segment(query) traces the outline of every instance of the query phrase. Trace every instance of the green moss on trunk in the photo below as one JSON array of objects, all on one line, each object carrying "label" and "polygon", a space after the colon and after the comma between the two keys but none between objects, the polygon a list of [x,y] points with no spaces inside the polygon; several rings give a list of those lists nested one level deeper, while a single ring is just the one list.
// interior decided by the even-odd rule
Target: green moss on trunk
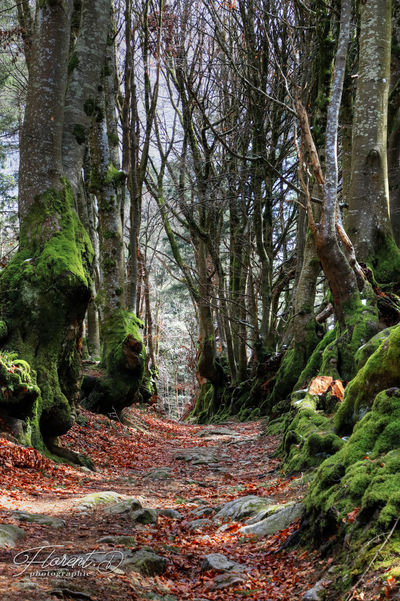
[{"label": "green moss on trunk", "polygon": [[79,394],[81,326],[90,296],[90,268],[93,256],[91,243],[75,212],[73,195],[69,184],[64,181],[60,190],[49,190],[35,200],[21,227],[20,250],[1,274],[0,285],[2,319],[6,323],[8,333],[3,345],[4,349],[14,352],[35,370],[40,394],[35,398],[27,398],[24,410],[12,409],[4,396],[0,397],[0,412],[24,420],[25,442],[42,449],[44,439],[64,434],[72,425]]},{"label": "green moss on trunk", "polygon": [[82,404],[91,411],[107,414],[120,411],[125,407],[130,406],[138,397],[144,376],[146,355],[145,349],[141,335],[142,322],[133,313],[120,309],[115,311],[102,327],[103,348],[102,357],[102,363],[105,369],[105,376],[98,379],[93,389]]}]

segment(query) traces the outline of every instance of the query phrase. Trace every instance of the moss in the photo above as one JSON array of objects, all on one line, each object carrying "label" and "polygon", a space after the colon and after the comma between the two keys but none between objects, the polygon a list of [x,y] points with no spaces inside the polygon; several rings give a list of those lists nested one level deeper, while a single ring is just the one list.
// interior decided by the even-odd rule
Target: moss
[{"label": "moss", "polygon": [[86,142],[86,128],[79,124],[76,124],[73,129],[73,134],[78,144],[80,145]]},{"label": "moss", "polygon": [[[306,336],[303,344],[295,344],[293,349],[289,350],[285,355],[277,374],[274,387],[268,402],[269,408],[273,408],[276,404],[291,393],[295,387],[297,382],[305,367],[308,358],[318,344],[319,339],[316,333],[315,324],[315,320],[312,319],[306,328]],[[312,313],[312,308],[308,311]],[[304,306],[303,311],[307,310]]]},{"label": "moss", "polygon": [[25,442],[39,448],[43,448],[42,437],[62,435],[72,426],[74,414],[74,406],[78,392],[80,326],[90,297],[90,269],[93,253],[90,241],[75,212],[73,194],[68,182],[63,182],[60,190],[50,190],[36,198],[21,227],[20,238],[21,249],[3,271],[0,280],[0,290],[2,301],[2,314],[10,329],[5,348],[15,351],[20,359],[16,366],[25,373],[29,373],[28,364],[37,373],[37,383],[41,393],[37,396],[25,418]]},{"label": "moss", "polygon": [[110,146],[114,147],[118,147],[119,143],[119,139],[117,134],[113,133],[109,133],[109,135],[108,137]]},{"label": "moss", "polygon": [[87,116],[93,116],[96,110],[96,103],[94,99],[90,98],[88,98],[84,103],[84,111]]},{"label": "moss", "polygon": [[330,419],[315,411],[315,408],[309,394],[309,398],[304,400],[304,405],[298,412],[287,428],[281,448],[285,454],[284,468],[286,472],[295,472],[320,465],[323,460],[330,456],[335,454],[344,444],[342,440],[334,433],[332,423]]},{"label": "moss", "polygon": [[311,355],[305,367],[299,376],[294,388],[295,390],[304,388],[318,373],[320,369],[323,359],[323,354],[325,350],[336,338],[336,328],[326,333]]},{"label": "moss", "polygon": [[337,524],[345,524],[345,530],[350,528],[351,524],[347,519],[347,515],[356,507],[360,508],[355,528],[370,524],[365,535],[370,537],[387,529],[398,516],[400,508],[400,388],[393,388],[379,393],[375,399],[370,412],[355,426],[354,431],[347,442],[336,454],[321,465],[311,486],[306,501],[306,506],[311,517],[314,529],[319,529],[318,522],[322,516],[329,514],[335,508]]},{"label": "moss", "polygon": [[111,163],[108,167],[106,181],[106,183],[110,183],[115,186],[113,187],[118,187],[122,184],[123,184],[126,178],[126,173],[115,168],[113,164]]},{"label": "moss", "polygon": [[76,52],[73,52],[70,56],[68,63],[68,74],[71,74],[79,64],[79,59]]},{"label": "moss", "polygon": [[40,395],[40,390],[36,383],[36,373],[32,370],[27,362],[16,358],[15,353],[11,353],[3,351],[0,355],[0,412],[3,416],[12,417],[23,419],[30,415],[33,405]]},{"label": "moss", "polygon": [[4,321],[0,321],[0,343],[4,342],[6,339],[8,335],[8,329],[7,325]]},{"label": "moss", "polygon": [[144,378],[146,354],[141,335],[142,322],[132,313],[119,308],[103,325],[102,330],[103,347],[102,358],[102,363],[105,369],[105,376],[99,379],[93,390],[85,401],[84,406],[93,411],[106,414],[115,411],[119,411],[123,408],[133,403]]},{"label": "moss", "polygon": [[355,358],[356,367],[358,371],[363,367],[369,358],[379,347],[387,338],[390,334],[391,328],[386,328],[378,333],[370,339],[367,343],[363,345],[356,351]]},{"label": "moss", "polygon": [[400,385],[399,363],[400,359],[400,326],[396,326],[390,329],[389,335],[369,358],[365,364],[348,386],[345,392],[344,400],[335,418],[335,425],[339,432],[349,433],[355,423],[369,411],[374,398],[379,391],[390,387]]},{"label": "moss", "polygon": [[400,280],[400,251],[396,244],[392,235],[378,234],[379,238],[373,246],[374,250],[374,254],[367,259],[367,263],[373,271],[375,279],[381,284],[393,283],[394,285],[395,291],[398,291],[398,283]]},{"label": "moss", "polygon": [[191,413],[189,414],[188,418],[195,418],[197,422],[201,424],[206,423],[210,423],[215,412],[214,407],[214,386],[209,382],[207,382],[201,386],[200,391],[196,400],[195,406]]}]

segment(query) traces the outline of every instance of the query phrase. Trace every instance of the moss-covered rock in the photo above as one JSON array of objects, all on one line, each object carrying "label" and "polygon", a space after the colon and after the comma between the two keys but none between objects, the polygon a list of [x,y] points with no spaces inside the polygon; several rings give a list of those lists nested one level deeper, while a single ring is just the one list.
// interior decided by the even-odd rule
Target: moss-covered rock
[{"label": "moss-covered rock", "polygon": [[335,417],[335,425],[338,431],[346,434],[351,432],[353,427],[370,409],[375,397],[378,392],[387,388],[400,385],[400,373],[399,369],[400,355],[400,326],[396,326],[390,329],[389,335],[378,347],[348,386],[345,393],[344,400]]},{"label": "moss-covered rock", "polygon": [[281,448],[284,453],[285,459],[284,467],[286,472],[295,472],[320,465],[324,459],[335,454],[343,445],[343,440],[336,435],[333,428],[332,420],[316,410],[317,400],[314,395],[307,394],[303,400],[297,406],[297,413],[292,421],[287,427]]},{"label": "moss-covered rock", "polygon": [[367,343],[362,345],[356,352],[355,359],[356,366],[358,371],[363,367],[369,358],[389,336],[392,328],[387,328],[382,330],[370,339]]},{"label": "moss-covered rock", "polygon": [[393,388],[381,392],[376,396],[371,409],[355,427],[349,439],[335,455],[322,463],[317,472],[306,498],[306,505],[316,538],[322,535],[326,529],[335,529],[338,523],[345,529],[351,528],[354,520],[348,517],[356,507],[358,512],[356,527],[369,523],[368,536],[387,529],[399,515],[400,507],[400,388]]}]

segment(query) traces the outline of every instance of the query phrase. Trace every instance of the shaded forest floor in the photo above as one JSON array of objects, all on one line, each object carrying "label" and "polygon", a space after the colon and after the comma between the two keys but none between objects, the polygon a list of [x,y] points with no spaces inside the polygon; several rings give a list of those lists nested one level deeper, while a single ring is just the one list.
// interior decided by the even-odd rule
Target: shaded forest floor
[{"label": "shaded forest floor", "polygon": [[[329,570],[334,559],[304,549],[286,550],[281,546],[298,527],[298,521],[277,534],[259,539],[238,532],[243,523],[231,521],[225,523],[214,520],[215,512],[229,501],[249,495],[268,497],[276,504],[302,500],[306,487],[302,478],[286,478],[282,475],[279,462],[273,455],[279,441],[277,437],[264,437],[261,422],[223,424],[224,428],[196,426],[172,422],[134,408],[128,411],[129,427],[84,411],[70,433],[63,437],[64,445],[90,456],[96,465],[96,472],[53,463],[35,451],[15,444],[7,434],[0,435],[0,475],[2,486],[0,501],[0,523],[15,525],[24,530],[25,538],[17,541],[14,548],[0,550],[0,594],[3,601],[105,600],[231,600],[235,599],[297,601]],[[81,557],[93,551],[104,556],[114,549],[122,558],[143,547],[165,559],[162,575],[145,575],[116,564],[100,569],[98,563],[83,569],[71,567],[64,573],[57,568],[57,557]],[[112,491],[124,498],[136,497],[144,508],[158,509],[157,522],[144,524],[132,521],[127,513],[114,514],[106,510],[113,505],[99,504],[82,509],[81,498],[102,491]],[[203,565],[205,555],[219,553],[246,567],[238,572],[220,572]],[[60,527],[20,521],[16,510],[62,518],[66,523]],[[36,552],[22,553],[35,548],[40,549],[36,563],[29,564]],[[180,514],[161,515],[161,509],[172,509]],[[371,594],[353,598],[368,599],[379,598]],[[39,570],[44,573],[40,576],[32,575]]]}]

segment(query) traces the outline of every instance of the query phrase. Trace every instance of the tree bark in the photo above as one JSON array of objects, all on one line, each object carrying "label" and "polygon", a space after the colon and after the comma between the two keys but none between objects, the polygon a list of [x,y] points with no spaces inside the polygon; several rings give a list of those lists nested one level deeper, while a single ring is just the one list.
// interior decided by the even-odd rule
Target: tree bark
[{"label": "tree bark", "polygon": [[352,173],[349,197],[349,207],[346,218],[345,226],[354,246],[359,261],[368,262],[374,267],[378,281],[389,282],[400,277],[400,260],[392,254],[395,250],[389,214],[389,197],[387,159],[387,135],[388,97],[390,77],[391,23],[391,0],[369,0],[360,4],[361,22],[357,90],[354,111],[352,157]]},{"label": "tree bark", "polygon": [[[63,134],[71,125],[69,110],[65,110],[67,94],[74,105],[73,88],[67,88],[69,51],[71,30],[72,0],[61,2],[38,2],[33,30],[26,110],[21,136],[20,177],[20,250],[2,273],[0,281],[2,315],[9,331],[3,346],[20,357],[33,382],[37,382],[39,393],[35,399],[27,393],[26,399],[0,398],[0,412],[25,420],[24,442],[43,449],[43,441],[55,448],[51,441],[71,428],[79,399],[81,370],[80,355],[83,320],[91,294],[91,267],[94,251],[76,212],[76,197],[64,170]],[[82,162],[81,158],[75,162],[75,181],[80,181]],[[100,72],[104,57],[98,48],[95,56],[100,64],[90,66]],[[86,43],[91,46],[93,31],[98,24],[92,21],[93,29],[86,31]],[[81,14],[90,9],[91,0],[84,0]],[[85,107],[81,106],[80,115],[84,114]],[[85,63],[81,67],[84,75]]]}]

